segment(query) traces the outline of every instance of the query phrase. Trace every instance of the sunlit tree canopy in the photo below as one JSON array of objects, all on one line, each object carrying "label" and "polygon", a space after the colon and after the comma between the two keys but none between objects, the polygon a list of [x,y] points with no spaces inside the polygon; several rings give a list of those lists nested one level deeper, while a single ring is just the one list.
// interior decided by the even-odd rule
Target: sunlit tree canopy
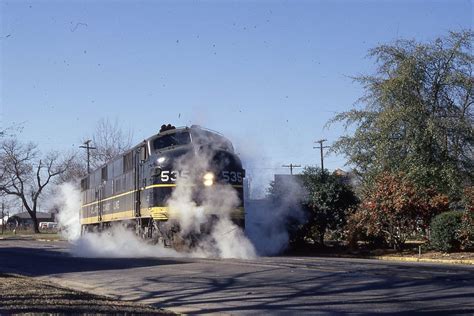
[{"label": "sunlit tree canopy", "polygon": [[351,133],[340,138],[333,147],[333,151],[345,154],[350,164],[369,181],[372,176],[384,171],[403,172],[420,186],[433,187],[458,199],[464,186],[472,182],[473,176],[473,82],[472,64],[474,59],[471,49],[473,33],[469,31],[463,32],[452,32],[448,35],[428,43],[422,43],[412,40],[399,40],[391,44],[381,45],[370,50],[369,57],[374,58],[378,66],[375,74],[359,76],[354,79],[363,86],[365,93],[358,101],[354,109],[337,115],[328,123],[343,122]]}]

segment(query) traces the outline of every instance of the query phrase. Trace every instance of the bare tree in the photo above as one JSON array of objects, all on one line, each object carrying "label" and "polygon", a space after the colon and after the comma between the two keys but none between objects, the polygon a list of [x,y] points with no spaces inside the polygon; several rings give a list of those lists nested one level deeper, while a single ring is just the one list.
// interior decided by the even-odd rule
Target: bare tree
[{"label": "bare tree", "polygon": [[38,200],[41,195],[52,179],[62,174],[69,168],[72,158],[62,159],[58,153],[52,152],[43,157],[41,157],[36,145],[32,143],[23,144],[15,138],[9,138],[0,141],[0,192],[18,198],[33,220],[33,227],[35,232],[39,234],[39,223],[36,216],[38,207]]},{"label": "bare tree", "polygon": [[7,226],[7,222],[12,212],[12,209],[15,209],[15,202],[12,197],[0,191],[0,218],[3,225],[2,226],[2,234],[4,233],[3,232]]},{"label": "bare tree", "polygon": [[132,133],[130,130],[124,131],[116,118],[113,122],[107,118],[103,118],[98,121],[94,134],[92,136],[92,146],[96,148],[90,151],[92,168],[97,168],[109,161],[114,157],[123,153],[131,147],[132,143]]},{"label": "bare tree", "polygon": [[68,168],[55,179],[55,184],[60,184],[68,182],[74,182],[83,177],[87,175],[87,170],[86,165],[83,158],[77,152],[70,155],[70,163],[68,164]]},{"label": "bare tree", "polygon": [[[90,150],[90,164],[93,169],[101,166],[114,157],[123,153],[131,147],[132,141],[132,133],[128,130],[123,130],[117,120],[112,121],[103,118],[98,121],[94,133],[90,136],[83,139],[91,139],[90,147],[94,148]],[[87,175],[87,161],[86,152],[76,152],[70,154],[71,160],[66,171],[58,176],[55,182],[59,184],[67,182],[73,182]]]},{"label": "bare tree", "polygon": [[21,132],[23,129],[23,123],[16,123],[18,124],[7,126],[0,126],[0,139],[3,138],[8,137],[12,137],[16,134],[15,133]]}]

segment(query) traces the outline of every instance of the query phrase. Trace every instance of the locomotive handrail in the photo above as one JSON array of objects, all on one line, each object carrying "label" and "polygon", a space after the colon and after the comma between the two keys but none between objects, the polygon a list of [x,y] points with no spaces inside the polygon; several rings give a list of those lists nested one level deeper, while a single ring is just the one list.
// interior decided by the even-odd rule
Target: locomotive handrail
[{"label": "locomotive handrail", "polygon": [[207,128],[201,127],[203,126],[193,124],[193,125],[190,126],[190,128],[198,128],[202,130],[212,132],[217,134],[223,137],[226,137],[223,134],[217,131]]}]

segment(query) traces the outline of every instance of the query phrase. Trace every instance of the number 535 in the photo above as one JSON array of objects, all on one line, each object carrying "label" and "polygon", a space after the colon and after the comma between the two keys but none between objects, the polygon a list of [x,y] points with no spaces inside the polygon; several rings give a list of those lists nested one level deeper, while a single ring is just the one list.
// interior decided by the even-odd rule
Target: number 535
[{"label": "number 535", "polygon": [[241,183],[242,181],[242,172],[228,171],[223,171],[222,174],[222,178],[227,182],[236,182]]}]

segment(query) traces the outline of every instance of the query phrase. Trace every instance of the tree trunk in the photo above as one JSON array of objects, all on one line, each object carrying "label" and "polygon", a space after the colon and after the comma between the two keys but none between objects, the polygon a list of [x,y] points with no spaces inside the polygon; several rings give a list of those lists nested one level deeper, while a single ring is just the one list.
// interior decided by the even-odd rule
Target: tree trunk
[{"label": "tree trunk", "polygon": [[28,204],[26,200],[23,195],[22,200],[22,202],[24,207],[30,216],[32,220],[33,224],[33,228],[35,233],[40,233],[39,228],[39,223],[36,214],[37,208],[36,199],[33,200],[33,204],[31,208],[29,204]]},{"label": "tree trunk", "polygon": [[33,227],[35,233],[40,233],[39,228],[39,223],[37,219],[35,212],[34,214],[32,214]]},{"label": "tree trunk", "polygon": [[324,246],[324,240],[325,230],[321,230],[319,236],[319,244],[322,246]]}]

